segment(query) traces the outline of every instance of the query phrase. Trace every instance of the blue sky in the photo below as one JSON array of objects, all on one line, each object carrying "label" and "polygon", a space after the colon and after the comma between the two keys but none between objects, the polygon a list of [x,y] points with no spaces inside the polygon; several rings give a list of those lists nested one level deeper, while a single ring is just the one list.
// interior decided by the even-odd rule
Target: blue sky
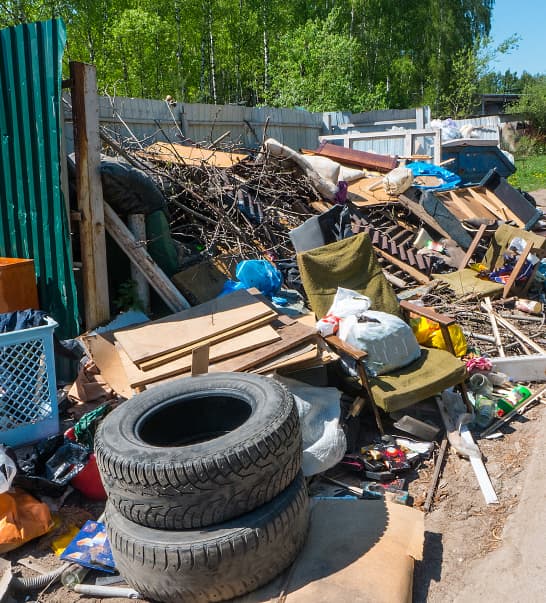
[{"label": "blue sky", "polygon": [[516,2],[512,0],[496,0],[493,11],[493,19],[491,36],[496,46],[514,33],[521,35],[521,40],[518,49],[507,55],[500,56],[494,64],[494,69],[502,71],[509,69],[520,74],[525,70],[533,74],[538,73],[546,73],[546,0],[520,0]]}]

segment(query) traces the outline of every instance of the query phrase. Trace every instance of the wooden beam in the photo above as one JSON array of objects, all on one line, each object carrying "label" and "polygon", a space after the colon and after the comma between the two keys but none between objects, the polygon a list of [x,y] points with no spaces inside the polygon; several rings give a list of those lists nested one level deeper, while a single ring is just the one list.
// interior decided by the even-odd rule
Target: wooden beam
[{"label": "wooden beam", "polygon": [[188,301],[178,290],[166,275],[157,265],[146,250],[139,243],[134,236],[114,210],[104,201],[104,214],[106,227],[109,233],[119,246],[126,254],[134,265],[138,268],[167,305],[174,313],[191,307]]},{"label": "wooden beam", "polygon": [[467,267],[468,264],[472,258],[483,236],[487,226],[486,224],[481,224],[476,234],[463,259],[459,265],[457,270],[462,270]]},{"label": "wooden beam", "polygon": [[385,258],[388,262],[397,266],[403,271],[408,274],[421,284],[428,284],[431,280],[430,278],[415,268],[409,265],[388,253],[378,247],[374,247],[375,252],[379,254]]},{"label": "wooden beam", "polygon": [[85,326],[88,330],[108,320],[110,315],[102,187],[100,175],[100,150],[98,100],[96,82],[96,71],[94,66],[76,62],[70,62],[70,74],[73,81],[72,94],[72,104],[75,154],[76,162],[76,182],[78,207],[81,217],[79,228],[81,251],[84,300]]},{"label": "wooden beam", "polygon": [[[131,262],[131,278],[136,284],[136,290],[139,302],[142,306],[142,309],[147,315],[150,311],[150,294],[148,281],[139,269]],[[128,225],[129,229],[142,247],[146,249],[146,219],[144,214],[128,214]]]}]

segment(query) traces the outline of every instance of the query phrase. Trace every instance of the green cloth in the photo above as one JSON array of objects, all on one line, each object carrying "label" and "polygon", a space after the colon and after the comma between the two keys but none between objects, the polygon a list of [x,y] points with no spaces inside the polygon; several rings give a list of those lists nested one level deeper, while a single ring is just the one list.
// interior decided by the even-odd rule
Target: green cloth
[{"label": "green cloth", "polygon": [[439,349],[421,347],[421,354],[420,358],[408,366],[388,374],[369,379],[370,384],[376,405],[387,412],[391,412],[405,408],[413,404],[440,393],[447,388],[462,383],[466,376],[466,368],[463,362],[447,351]]},{"label": "green cloth", "polygon": [[478,272],[469,268],[446,274],[440,274],[434,275],[434,278],[447,283],[457,296],[461,296],[469,294],[475,294],[481,297],[498,297],[503,291],[505,285],[486,279],[482,279],[478,277]]},{"label": "green cloth", "polygon": [[317,318],[323,318],[329,310],[338,287],[342,287],[353,290],[370,298],[372,302],[371,309],[385,312],[402,317],[398,300],[392,288],[386,279],[376,258],[369,236],[364,232],[352,237],[298,254],[297,259],[303,286],[308,297],[309,303]]},{"label": "green cloth", "polygon": [[504,263],[503,255],[512,240],[516,237],[521,238],[527,242],[532,241],[535,247],[542,249],[546,247],[546,238],[532,232],[530,232],[503,223],[495,232],[488,247],[487,251],[484,257],[484,263],[492,270],[501,267]]}]

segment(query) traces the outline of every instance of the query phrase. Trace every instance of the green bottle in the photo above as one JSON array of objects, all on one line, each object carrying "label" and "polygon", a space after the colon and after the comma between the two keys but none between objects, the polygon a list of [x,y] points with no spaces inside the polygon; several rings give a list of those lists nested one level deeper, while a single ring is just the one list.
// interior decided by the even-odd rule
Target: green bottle
[{"label": "green bottle", "polygon": [[532,395],[532,392],[527,388],[523,386],[518,386],[513,388],[509,394],[504,398],[498,398],[496,402],[497,410],[497,416],[501,417],[510,412],[516,408]]}]

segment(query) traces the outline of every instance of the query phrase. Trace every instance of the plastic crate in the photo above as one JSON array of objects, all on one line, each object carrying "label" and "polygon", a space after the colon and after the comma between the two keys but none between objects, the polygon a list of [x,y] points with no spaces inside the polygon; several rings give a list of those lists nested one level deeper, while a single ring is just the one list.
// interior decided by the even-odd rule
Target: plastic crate
[{"label": "plastic crate", "polygon": [[11,446],[22,446],[48,437],[59,432],[59,426],[53,344],[53,331],[59,325],[52,319],[48,317],[46,325],[0,334],[0,443]]}]

